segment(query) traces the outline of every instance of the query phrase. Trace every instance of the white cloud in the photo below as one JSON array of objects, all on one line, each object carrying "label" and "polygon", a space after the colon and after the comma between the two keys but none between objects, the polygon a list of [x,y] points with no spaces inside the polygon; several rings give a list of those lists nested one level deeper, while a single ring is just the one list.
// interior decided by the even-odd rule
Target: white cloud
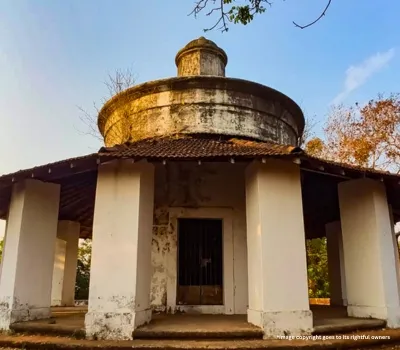
[{"label": "white cloud", "polygon": [[372,75],[376,73],[389,63],[390,60],[394,57],[396,49],[392,48],[387,51],[382,53],[379,52],[369,57],[361,63],[357,65],[349,67],[346,71],[346,75],[343,90],[336,96],[332,102],[332,104],[337,104],[341,102],[352,92],[364,84]]}]

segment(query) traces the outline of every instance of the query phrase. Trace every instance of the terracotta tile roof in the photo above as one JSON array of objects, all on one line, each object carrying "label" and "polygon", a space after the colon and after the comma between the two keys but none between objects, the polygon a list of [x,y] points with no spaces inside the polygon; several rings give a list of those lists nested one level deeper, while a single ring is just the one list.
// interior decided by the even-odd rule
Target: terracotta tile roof
[{"label": "terracotta tile roof", "polygon": [[231,158],[247,160],[264,157],[285,157],[296,156],[302,160],[302,167],[324,167],[326,173],[333,171],[339,173],[344,171],[352,173],[356,176],[367,174],[399,179],[400,175],[373,169],[368,169],[347,164],[335,162],[310,156],[298,147],[232,138],[218,139],[201,136],[194,137],[186,136],[172,136],[161,138],[154,138],[140,141],[133,143],[101,148],[99,152],[80,157],[71,158],[31,168],[0,176],[0,188],[7,187],[13,183],[28,178],[33,178],[45,181],[53,181],[71,176],[78,173],[93,171],[97,171],[97,165],[106,160],[122,158],[146,158],[150,160],[198,160],[202,159],[211,161]]},{"label": "terracotta tile roof", "polygon": [[125,144],[107,148],[103,147],[99,152],[100,156],[121,158],[145,157],[151,159],[206,159],[226,157],[246,158],[268,156],[282,156],[295,154],[304,152],[300,148],[289,146],[263,142],[250,141],[238,139],[220,139],[200,137],[174,137],[156,138],[144,140],[129,144]]},{"label": "terracotta tile roof", "polygon": [[82,172],[97,170],[97,164],[106,159],[131,158],[144,158],[156,160],[172,159],[176,160],[205,159],[218,159],[230,157],[250,159],[255,157],[272,156],[289,156],[298,152],[302,153],[301,149],[294,147],[261,142],[238,140],[240,139],[219,140],[208,138],[173,136],[175,137],[157,138],[144,140],[129,144],[120,145],[113,147],[102,147],[99,152],[84,156],[67,159],[6,174],[0,176],[0,188],[9,186],[14,182],[20,181],[27,178],[33,178],[45,181],[53,181]]}]

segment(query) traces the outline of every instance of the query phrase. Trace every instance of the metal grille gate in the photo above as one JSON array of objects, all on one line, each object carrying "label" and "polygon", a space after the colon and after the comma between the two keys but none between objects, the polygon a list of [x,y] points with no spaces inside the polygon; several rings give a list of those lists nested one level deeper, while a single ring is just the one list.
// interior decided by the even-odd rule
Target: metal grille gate
[{"label": "metal grille gate", "polygon": [[223,299],[222,288],[223,284],[223,269],[222,264],[223,260],[222,237],[222,220],[214,219],[178,219],[178,281],[177,304],[184,305],[223,305]]}]

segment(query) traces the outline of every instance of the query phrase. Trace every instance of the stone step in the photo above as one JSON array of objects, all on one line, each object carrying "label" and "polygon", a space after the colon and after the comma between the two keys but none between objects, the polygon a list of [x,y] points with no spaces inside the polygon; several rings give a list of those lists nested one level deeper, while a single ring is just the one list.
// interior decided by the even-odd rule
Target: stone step
[{"label": "stone step", "polygon": [[78,329],[74,326],[63,325],[61,326],[54,324],[38,323],[36,324],[32,322],[23,322],[21,323],[17,323],[10,325],[11,331],[17,334],[41,335],[48,336],[58,336],[71,337],[77,339],[85,339],[85,329]]},{"label": "stone step", "polygon": [[263,338],[263,333],[261,329],[243,330],[236,330],[232,331],[228,330],[221,331],[215,330],[216,331],[210,330],[148,330],[139,328],[134,331],[133,334],[134,339],[153,339],[166,340],[164,339],[177,340],[183,339],[188,340],[202,340],[209,339],[207,340],[220,339],[229,340],[246,339],[259,340]]},{"label": "stone step", "polygon": [[347,318],[345,322],[337,322],[333,319],[326,323],[322,325],[318,325],[314,326],[313,335],[321,335],[338,334],[349,333],[357,331],[376,330],[382,329],[386,327],[386,322],[383,320],[371,319],[367,319]]},{"label": "stone step", "polygon": [[[143,330],[139,328],[133,332],[134,339],[163,340],[222,340],[220,339],[229,340],[259,340],[263,338],[263,334],[261,330],[216,331],[203,330],[195,331],[191,330],[189,331],[169,330],[165,331],[161,330]],[[13,332],[20,334],[45,335],[51,335],[71,337],[79,339],[85,339],[85,329],[78,329],[74,326],[40,323],[13,323],[10,327]]]}]

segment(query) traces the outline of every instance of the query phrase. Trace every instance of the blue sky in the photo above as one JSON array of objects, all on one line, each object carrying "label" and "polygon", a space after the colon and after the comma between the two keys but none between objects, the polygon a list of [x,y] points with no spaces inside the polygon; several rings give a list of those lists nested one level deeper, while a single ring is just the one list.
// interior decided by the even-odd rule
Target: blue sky
[{"label": "blue sky", "polygon": [[93,102],[99,103],[107,92],[102,82],[108,73],[116,69],[130,67],[137,76],[139,82],[177,75],[174,61],[175,53],[189,41],[203,35],[214,41],[227,52],[229,59],[226,75],[256,81],[280,90],[298,102],[306,115],[315,116],[322,124],[332,102],[364,102],[382,92],[399,92],[400,72],[400,27],[398,23],[400,4],[399,0],[362,1],[334,0],[326,16],[314,26],[304,30],[296,29],[291,21],[306,23],[318,16],[326,2],[322,0],[276,0],[266,13],[247,26],[231,25],[228,34],[215,30],[204,34],[203,28],[211,26],[216,18],[201,16],[196,19],[188,16],[195,1],[131,0],[108,1],[102,0],[3,0],[0,13],[0,174],[96,151],[102,143],[83,132],[88,129],[81,121],[77,105],[92,111]]}]

